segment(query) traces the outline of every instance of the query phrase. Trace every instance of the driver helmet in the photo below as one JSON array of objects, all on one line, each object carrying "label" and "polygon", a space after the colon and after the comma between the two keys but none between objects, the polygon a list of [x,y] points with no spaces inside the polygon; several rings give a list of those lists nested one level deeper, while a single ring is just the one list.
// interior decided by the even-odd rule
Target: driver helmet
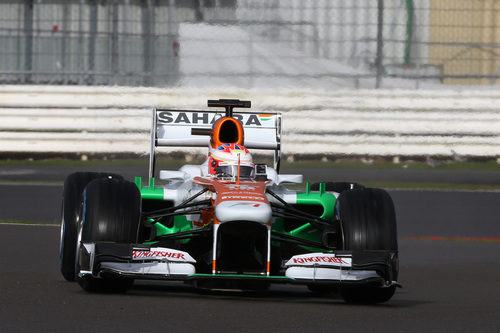
[{"label": "driver helmet", "polygon": [[220,146],[211,152],[209,159],[209,170],[211,175],[224,175],[234,177],[238,175],[238,162],[240,166],[240,178],[252,178],[254,173],[254,164],[251,153],[242,145],[233,143],[225,143]]}]

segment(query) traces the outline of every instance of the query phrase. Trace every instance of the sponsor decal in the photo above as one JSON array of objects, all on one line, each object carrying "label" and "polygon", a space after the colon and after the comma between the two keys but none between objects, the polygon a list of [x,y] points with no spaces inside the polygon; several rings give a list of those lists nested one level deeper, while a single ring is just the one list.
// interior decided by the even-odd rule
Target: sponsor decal
[{"label": "sponsor decal", "polygon": [[143,259],[152,258],[166,258],[173,259],[186,260],[183,253],[178,252],[164,251],[156,251],[138,250],[134,250],[132,254],[133,259]]},{"label": "sponsor decal", "polygon": [[175,113],[167,111],[163,111],[158,113],[158,122],[165,124],[213,124],[215,121],[215,114],[211,114],[211,120],[208,113],[199,113],[195,112],[191,113],[181,112],[175,112]]},{"label": "sponsor decal", "polygon": [[259,117],[260,121],[268,121],[272,119],[273,115],[265,114],[259,114]]},{"label": "sponsor decal", "polygon": [[225,194],[221,196],[221,200],[223,201],[228,200],[233,200],[231,201],[238,200],[242,200],[249,201],[256,200],[261,201],[265,201],[265,198],[261,196],[249,195],[243,195],[237,194],[239,192],[235,192],[236,194],[228,194],[230,195]]},{"label": "sponsor decal", "polygon": [[225,183],[215,182],[214,184],[217,195],[216,204],[225,201],[256,201],[255,203],[267,203],[267,198],[264,193],[265,189],[265,184],[258,183],[254,182],[238,184],[230,183]]},{"label": "sponsor decal", "polygon": [[294,264],[313,263],[327,263],[346,264],[350,264],[343,258],[327,256],[315,256],[313,257],[312,257],[293,258],[293,262]]},{"label": "sponsor decal", "polygon": [[251,206],[256,208],[260,207],[260,204],[258,203],[254,204],[256,203],[248,203],[238,202],[240,203],[235,203],[228,207],[230,208],[238,206]]},{"label": "sponsor decal", "polygon": [[334,254],[322,253],[311,253],[309,254],[293,256],[284,266],[292,266],[296,265],[303,266],[317,266],[315,265],[324,266],[345,266],[350,267],[352,263],[352,257],[338,257]]},{"label": "sponsor decal", "polygon": [[[167,124],[188,125],[192,124],[205,125],[212,125],[218,118],[218,114],[213,113],[195,112],[183,112],[161,111],[157,113],[158,122],[162,124]],[[263,126],[262,122],[266,122],[273,119],[275,115],[265,114],[233,114],[233,117],[239,121],[245,126],[253,126],[258,127]],[[270,124],[266,126],[272,126]]]},{"label": "sponsor decal", "polygon": [[242,185],[232,184],[226,184],[225,187],[230,189],[231,190],[239,190],[246,191],[244,190],[251,191],[257,189],[253,186],[243,184]]},{"label": "sponsor decal", "polygon": [[[245,122],[243,122],[243,117],[240,115],[235,115],[232,117],[234,117],[244,124],[246,126],[254,125],[258,126],[262,126],[262,125],[257,116],[258,115],[249,115],[249,116]],[[238,117],[236,116],[240,116],[241,118],[242,119],[238,119]]]}]

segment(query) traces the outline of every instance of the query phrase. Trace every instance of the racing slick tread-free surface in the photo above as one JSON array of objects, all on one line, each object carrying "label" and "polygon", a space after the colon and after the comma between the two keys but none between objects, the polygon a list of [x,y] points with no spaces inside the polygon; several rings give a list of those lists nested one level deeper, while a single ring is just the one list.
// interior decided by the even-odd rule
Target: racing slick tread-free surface
[{"label": "racing slick tread-free surface", "polygon": [[348,250],[380,250],[397,251],[397,236],[395,212],[392,200],[387,192],[381,189],[370,189],[351,190],[341,193],[338,199],[338,204],[337,208],[340,218],[343,234],[343,249]]},{"label": "racing slick tread-free surface", "polygon": [[131,182],[121,180],[103,179],[96,179],[88,184],[85,190],[84,197],[84,211],[82,231],[82,242],[88,242],[109,241],[123,243],[129,243],[136,242],[140,219],[140,210],[141,198],[139,190],[135,184]]},{"label": "racing slick tread-free surface", "polygon": [[[341,193],[338,198],[336,210],[340,220],[343,236],[343,249],[355,251],[370,250],[385,250],[394,253],[394,261],[395,270],[393,274],[395,280],[397,277],[397,250],[398,252],[396,222],[394,206],[393,202],[389,194],[384,190],[380,189],[366,188],[368,189],[349,190]],[[345,301],[351,303],[379,303],[384,302],[390,299],[394,293],[395,286],[382,288],[378,287],[359,287],[341,286],[340,292]]]},{"label": "racing slick tread-free surface", "polygon": [[77,231],[77,227],[81,207],[82,195],[84,189],[88,183],[95,179],[104,178],[123,179],[120,175],[109,173],[85,172],[76,172],[71,174],[65,179],[63,193],[61,231],[60,256],[60,269],[63,276],[67,281],[75,281],[75,263],[76,253]]},{"label": "racing slick tread-free surface", "polygon": [[[141,198],[140,191],[134,183],[122,180],[106,179],[96,179],[89,183],[85,189],[84,194],[84,205],[82,221],[82,233],[81,238],[82,242],[100,242],[105,241],[121,243],[133,243],[137,242],[138,233],[141,216]],[[124,291],[130,287],[133,281],[132,279],[97,278],[86,276],[82,278],[78,278],[78,282],[83,289],[90,292],[119,292]]]}]

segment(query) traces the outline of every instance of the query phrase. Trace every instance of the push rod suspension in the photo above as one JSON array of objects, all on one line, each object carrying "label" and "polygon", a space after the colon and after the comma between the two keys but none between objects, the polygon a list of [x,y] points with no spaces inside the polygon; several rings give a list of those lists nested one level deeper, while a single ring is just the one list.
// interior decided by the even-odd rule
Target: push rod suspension
[{"label": "push rod suspension", "polygon": [[290,243],[298,245],[302,245],[307,246],[318,248],[331,250],[332,248],[328,247],[321,243],[304,239],[281,233],[276,232],[272,232],[271,235],[272,239],[277,241]]}]

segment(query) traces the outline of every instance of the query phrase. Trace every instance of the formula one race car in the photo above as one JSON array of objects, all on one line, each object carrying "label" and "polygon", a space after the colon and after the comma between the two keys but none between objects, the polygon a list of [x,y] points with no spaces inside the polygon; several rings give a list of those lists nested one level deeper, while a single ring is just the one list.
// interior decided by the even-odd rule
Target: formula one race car
[{"label": "formula one race car", "polygon": [[[388,193],[381,189],[367,188],[357,183],[333,182],[306,185],[305,190],[289,190],[284,184],[302,183],[302,175],[280,174],[281,138],[281,113],[232,112],[234,108],[250,108],[250,102],[237,100],[208,100],[208,106],[222,108],[226,111],[197,111],[153,109],[149,179],[135,178],[135,183],[124,180],[120,175],[106,173],[78,172],[67,177],[64,186],[61,232],[60,269],[67,281],[76,281],[87,291],[126,291],[136,279],[183,280],[199,288],[225,288],[249,290],[264,290],[272,283],[305,284],[311,291],[323,293],[337,291],[348,302],[375,303],[388,301],[398,285],[398,249],[394,205]],[[155,156],[157,148],[166,146],[189,147],[208,147],[208,158],[202,165],[185,165],[176,171],[161,170],[155,173]],[[248,149],[274,150],[274,165],[255,164]]]}]

